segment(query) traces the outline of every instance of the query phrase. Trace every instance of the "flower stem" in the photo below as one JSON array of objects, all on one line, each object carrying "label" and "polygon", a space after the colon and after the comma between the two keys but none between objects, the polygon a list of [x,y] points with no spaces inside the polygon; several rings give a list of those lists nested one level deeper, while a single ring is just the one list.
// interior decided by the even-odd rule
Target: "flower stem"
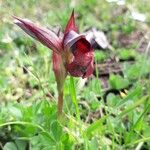
[{"label": "flower stem", "polygon": [[63,91],[61,92],[59,92],[58,99],[58,106],[57,104],[58,110],[58,115],[59,117],[62,113],[63,105]]}]

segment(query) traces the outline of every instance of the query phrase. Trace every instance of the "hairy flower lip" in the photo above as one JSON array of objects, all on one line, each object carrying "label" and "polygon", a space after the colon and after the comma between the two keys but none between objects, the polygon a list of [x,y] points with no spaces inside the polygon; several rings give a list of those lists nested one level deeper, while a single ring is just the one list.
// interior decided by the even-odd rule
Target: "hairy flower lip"
[{"label": "hairy flower lip", "polygon": [[[78,58],[76,59],[75,57],[74,59],[70,64],[66,64],[68,65],[66,66],[69,73],[71,75],[75,77],[80,77],[85,78],[89,76],[89,74],[91,74],[92,74],[93,70],[93,55],[90,55],[90,57],[86,63],[86,65],[84,61],[83,63],[81,58],[81,60],[78,60]],[[91,73],[89,73],[89,69],[91,69],[90,72]]]},{"label": "hairy flower lip", "polygon": [[[88,66],[77,66],[78,68],[78,70],[74,71],[76,72],[72,72],[71,70],[68,71],[71,76],[78,77],[86,78],[86,75]],[[90,63],[91,63],[91,62],[90,61]]]},{"label": "hairy flower lip", "polygon": [[92,61],[92,57],[91,59],[85,68],[85,72],[83,72],[83,74],[82,78],[85,78],[87,73],[87,71]]},{"label": "hairy flower lip", "polygon": [[[89,74],[92,74],[93,73],[93,59],[92,58],[87,67],[86,71],[82,77],[83,79],[89,76]],[[91,69],[91,70],[90,70]],[[90,71],[90,72],[89,72]]]}]

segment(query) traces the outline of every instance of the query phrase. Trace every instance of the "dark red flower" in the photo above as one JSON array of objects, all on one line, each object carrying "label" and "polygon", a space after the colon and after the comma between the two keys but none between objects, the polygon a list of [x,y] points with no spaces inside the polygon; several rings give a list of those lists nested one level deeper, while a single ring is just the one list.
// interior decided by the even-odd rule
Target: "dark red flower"
[{"label": "dark red flower", "polygon": [[63,38],[58,35],[51,30],[46,28],[40,27],[35,24],[29,20],[27,19],[22,19],[17,17],[13,17],[15,18],[15,24],[16,24],[20,27],[28,34],[32,37],[40,42],[44,45],[53,50],[53,68],[55,75],[57,83],[57,85],[59,93],[62,93],[63,89],[63,84],[68,73],[72,76],[77,77],[83,77],[81,78],[89,77],[93,72],[93,50],[89,41],[87,40],[85,35],[81,34],[78,33],[78,30],[75,24],[75,22],[74,11],[73,11],[64,31]]},{"label": "dark red flower", "polygon": [[[49,48],[53,50],[53,52],[59,54],[62,58],[62,62],[66,70],[66,74],[68,73],[73,76],[77,77],[81,77],[83,78],[88,77],[92,74],[93,70],[93,50],[90,43],[86,39],[85,35],[81,34],[78,34],[78,30],[75,24],[75,22],[74,11],[73,11],[64,31],[64,35],[63,39],[59,38],[56,33],[53,32],[53,31],[46,28],[40,27],[35,24],[29,20],[27,19],[22,19],[17,17],[13,17],[15,18],[15,23],[19,26],[28,34]],[[53,67],[55,72],[56,69],[56,65]],[[56,58],[52,59],[57,61],[57,59]],[[52,56],[54,57],[56,54]],[[60,70],[59,66],[58,67]]]}]

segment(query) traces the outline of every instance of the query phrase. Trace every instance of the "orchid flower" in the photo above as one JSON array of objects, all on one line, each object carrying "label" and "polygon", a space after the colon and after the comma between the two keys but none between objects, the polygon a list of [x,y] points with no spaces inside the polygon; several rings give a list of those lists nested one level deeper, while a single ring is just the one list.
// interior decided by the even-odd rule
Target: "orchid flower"
[{"label": "orchid flower", "polygon": [[86,36],[83,34],[79,34],[75,22],[74,9],[64,31],[63,37],[49,29],[45,28],[39,26],[27,19],[22,19],[17,17],[13,17],[15,18],[14,23],[18,25],[21,28],[29,35],[43,44],[53,51],[52,59],[53,65],[53,69],[55,76],[57,84],[58,94],[58,112],[59,116],[62,112],[63,102],[63,89],[65,80],[67,75],[70,75],[74,77],[80,77],[85,78],[90,76],[93,72],[93,49],[91,45],[90,40],[87,40]]}]

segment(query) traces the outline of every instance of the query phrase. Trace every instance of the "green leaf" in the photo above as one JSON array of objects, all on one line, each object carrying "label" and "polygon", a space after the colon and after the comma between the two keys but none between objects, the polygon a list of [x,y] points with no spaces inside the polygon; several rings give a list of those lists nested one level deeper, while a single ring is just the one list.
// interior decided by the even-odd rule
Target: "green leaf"
[{"label": "green leaf", "polygon": [[50,134],[46,132],[42,132],[41,134],[40,132],[40,137],[43,142],[41,142],[46,144],[44,145],[49,145],[49,144],[53,145],[56,144],[54,139],[50,136]]},{"label": "green leaf", "polygon": [[22,113],[20,109],[14,106],[9,106],[8,109],[11,115],[15,117],[17,119],[22,118]]},{"label": "green leaf", "polygon": [[4,146],[4,148],[2,149],[7,150],[18,150],[17,145],[16,147],[15,143],[11,142],[7,142]]},{"label": "green leaf", "polygon": [[32,137],[31,140],[31,146],[32,150],[36,150],[47,149],[56,149],[56,143],[53,139],[49,134],[50,133],[43,132],[41,133],[37,136]]},{"label": "green leaf", "polygon": [[52,135],[57,143],[58,142],[59,142],[61,138],[62,134],[62,128],[59,122],[57,121],[53,121],[51,124],[51,129]]},{"label": "green leaf", "polygon": [[127,60],[131,58],[134,58],[136,55],[135,51],[131,49],[119,49],[118,51],[119,55],[118,53],[120,59]]},{"label": "green leaf", "polygon": [[27,142],[20,140],[16,140],[15,142],[19,150],[26,150]]},{"label": "green leaf", "polygon": [[146,96],[145,96],[138,100],[133,104],[131,105],[126,109],[122,111],[119,115],[119,117],[122,117],[127,114],[131,111],[133,110],[138,106],[144,103],[144,100],[145,102],[148,98],[147,94]]},{"label": "green leaf", "polygon": [[72,149],[73,144],[73,140],[68,133],[64,133],[66,134],[63,134],[61,140],[64,146],[64,150]]},{"label": "green leaf", "polygon": [[94,54],[95,60],[98,62],[103,62],[106,58],[107,57],[105,53],[101,51],[97,50],[99,51],[95,51]]},{"label": "green leaf", "polygon": [[119,95],[116,95],[112,93],[110,93],[109,95],[108,93],[107,100],[107,105],[112,107],[116,106],[117,103],[121,101],[121,99]]},{"label": "green leaf", "polygon": [[93,138],[91,141],[90,146],[90,150],[98,150],[99,148],[98,149],[99,145],[98,142],[96,138]]},{"label": "green leaf", "polygon": [[129,83],[128,79],[124,78],[119,75],[116,75],[112,74],[111,76],[110,74],[109,83],[111,87],[111,88],[120,90],[121,89],[128,87]]},{"label": "green leaf", "polygon": [[108,116],[106,116],[108,115],[104,116],[90,125],[89,126],[85,131],[86,135],[86,136],[91,137],[91,134],[95,131],[99,129],[101,129],[102,125],[102,123],[106,120]]}]

